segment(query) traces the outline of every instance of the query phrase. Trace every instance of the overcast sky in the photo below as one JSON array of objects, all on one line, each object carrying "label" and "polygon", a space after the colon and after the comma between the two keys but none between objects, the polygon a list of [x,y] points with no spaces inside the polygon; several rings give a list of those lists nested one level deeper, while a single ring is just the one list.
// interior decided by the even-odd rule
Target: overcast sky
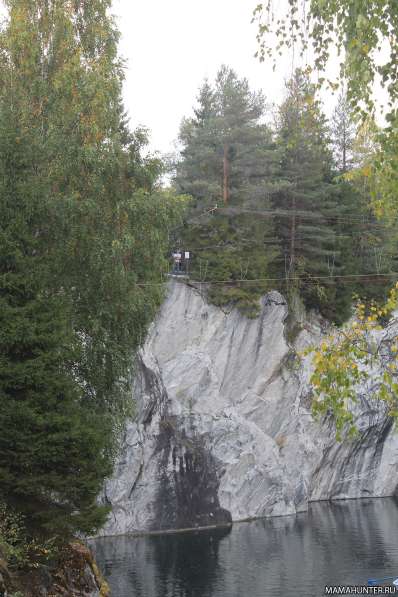
[{"label": "overcast sky", "polygon": [[276,73],[272,72],[272,67],[261,64],[253,57],[256,50],[256,27],[251,22],[252,11],[257,4],[256,0],[154,0],[150,1],[114,0],[114,9],[122,35],[120,50],[127,63],[125,90],[125,103],[130,115],[132,125],[144,124],[151,129],[151,147],[162,152],[172,151],[182,116],[190,114],[199,86],[205,77],[213,78],[221,64],[225,63],[235,69],[240,76],[246,76],[254,89],[263,89],[269,101],[278,101],[283,96],[284,77],[292,71],[289,58],[285,59]]},{"label": "overcast sky", "polygon": [[[246,76],[253,89],[263,89],[268,102],[280,102],[284,93],[284,80],[292,74],[294,67],[300,66],[297,61],[293,63],[291,55],[287,54],[279,59],[277,71],[273,72],[271,64],[261,63],[254,57],[257,48],[255,24],[251,24],[252,13],[259,0],[113,0],[113,9],[121,35],[120,51],[126,62],[126,79],[124,87],[125,104],[130,116],[132,126],[145,125],[151,130],[151,149],[166,153],[172,151],[182,117],[190,115],[200,86],[205,77],[213,79],[219,67],[223,64],[233,67],[241,77]],[[337,99],[325,91],[323,97],[327,114],[331,114]],[[287,0],[277,0],[273,7],[282,12]],[[337,72],[337,59],[330,75],[334,78]],[[378,90],[375,95],[385,101],[386,95]],[[4,14],[3,0],[0,0],[0,14]]]}]

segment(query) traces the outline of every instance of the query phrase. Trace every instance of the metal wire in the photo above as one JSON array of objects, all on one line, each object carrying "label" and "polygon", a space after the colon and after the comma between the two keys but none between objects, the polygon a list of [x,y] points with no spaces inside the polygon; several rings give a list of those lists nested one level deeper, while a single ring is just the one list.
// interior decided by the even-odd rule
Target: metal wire
[{"label": "metal wire", "polygon": [[[229,285],[245,283],[276,282],[285,282],[300,281],[306,283],[310,283],[317,280],[328,280],[332,281],[336,279],[344,281],[345,280],[355,281],[359,280],[368,281],[374,281],[397,277],[397,273],[382,274],[375,272],[367,274],[348,274],[299,277],[301,276],[269,278],[271,277],[264,278],[227,280],[212,280],[204,282],[197,282],[207,285],[215,285],[220,284]],[[157,286],[162,285],[165,283],[163,282],[154,283],[156,282],[138,283],[137,281],[136,286]],[[170,277],[166,274],[167,277]]]}]

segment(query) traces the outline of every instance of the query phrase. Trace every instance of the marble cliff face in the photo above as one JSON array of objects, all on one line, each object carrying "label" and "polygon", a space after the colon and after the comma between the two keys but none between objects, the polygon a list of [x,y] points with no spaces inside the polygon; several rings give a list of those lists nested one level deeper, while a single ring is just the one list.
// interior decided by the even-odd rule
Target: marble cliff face
[{"label": "marble cliff face", "polygon": [[362,388],[358,395],[357,424],[362,432],[358,440],[337,444],[332,420],[315,421],[311,415],[310,356],[302,361],[296,353],[321,340],[323,321],[312,315],[295,324],[294,338],[288,323],[288,308],[283,297],[277,292],[270,292],[262,300],[260,317],[249,320],[235,310],[228,313],[207,303],[198,290],[173,280],[160,313],[137,360],[137,373],[134,391],[137,418],[127,425],[122,450],[112,478],[108,480],[101,499],[112,506],[112,512],[101,534],[112,535],[143,531],[198,527],[257,517],[285,515],[305,510],[309,501],[318,500],[394,495],[398,481],[398,436],[382,405],[369,398],[369,388]]}]

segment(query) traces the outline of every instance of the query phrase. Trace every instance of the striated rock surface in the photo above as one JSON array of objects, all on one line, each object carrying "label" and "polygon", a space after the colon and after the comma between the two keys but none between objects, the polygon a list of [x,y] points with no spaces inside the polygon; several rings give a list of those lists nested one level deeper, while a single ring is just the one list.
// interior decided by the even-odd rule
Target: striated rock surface
[{"label": "striated rock surface", "polygon": [[134,392],[137,405],[137,419],[127,425],[122,451],[113,476],[106,484],[102,499],[112,505],[112,512],[102,535],[205,526],[256,517],[286,515],[305,510],[309,501],[315,500],[387,496],[394,494],[398,480],[398,437],[383,407],[371,398],[371,388],[362,388],[357,413],[357,423],[362,432],[358,440],[336,444],[333,424],[327,420],[320,424],[311,417],[310,368],[309,359],[301,362],[296,351],[320,341],[323,322],[314,315],[295,325],[295,338],[288,324],[288,310],[284,298],[275,291],[263,297],[260,317],[250,321],[235,310],[228,313],[207,303],[197,290],[178,282],[171,282],[166,299],[137,362],[137,378]]}]

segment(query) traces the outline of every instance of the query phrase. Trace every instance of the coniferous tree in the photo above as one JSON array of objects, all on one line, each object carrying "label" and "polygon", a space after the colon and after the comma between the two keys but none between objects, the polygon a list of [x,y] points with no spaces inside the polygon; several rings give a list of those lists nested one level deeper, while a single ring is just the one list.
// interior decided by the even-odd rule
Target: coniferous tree
[{"label": "coniferous tree", "polygon": [[265,113],[265,100],[261,93],[251,91],[247,79],[240,79],[232,69],[222,66],[218,73],[213,87],[206,80],[200,90],[194,118],[183,120],[180,132],[180,141],[182,145],[181,160],[177,165],[175,181],[179,191],[189,193],[196,199],[208,203],[241,204],[248,200],[252,202],[263,201],[272,181],[272,172],[275,167],[275,159],[272,137],[269,127],[262,123]]},{"label": "coniferous tree", "polygon": [[8,18],[0,35],[0,149],[1,159],[0,230],[1,248],[0,277],[2,330],[0,338],[0,491],[2,499],[25,514],[32,533],[52,533],[66,540],[72,532],[94,530],[103,521],[104,510],[96,506],[96,495],[105,476],[110,473],[119,427],[128,406],[128,388],[133,350],[139,345],[162,297],[159,285],[169,233],[177,208],[170,195],[157,190],[160,161],[141,155],[146,139],[145,131],[127,132],[121,101],[122,70],[117,54],[118,33],[108,13],[110,1],[71,2],[67,0],[7,0]]},{"label": "coniferous tree", "polygon": [[[386,253],[388,244],[386,230],[382,231],[383,225],[376,231],[376,223],[370,211],[369,194],[366,199],[362,191],[349,180],[353,176],[347,170],[355,165],[355,144],[352,138],[353,125],[350,111],[345,104],[344,97],[339,100],[339,118],[335,117],[335,129],[340,136],[335,145],[337,160],[337,172],[334,167],[325,118],[314,95],[314,89],[305,75],[298,70],[288,84],[288,92],[285,102],[281,105],[278,132],[279,142],[283,150],[281,174],[287,185],[275,198],[274,207],[284,212],[277,218],[277,233],[282,242],[288,291],[292,289],[299,291],[307,306],[317,308],[328,318],[340,324],[350,316],[353,294],[369,295],[369,284],[356,281],[357,275],[388,272]],[[383,283],[376,285],[372,297],[383,295]]]},{"label": "coniferous tree", "polygon": [[246,79],[239,79],[234,71],[224,65],[217,74],[215,86],[215,92],[217,111],[217,129],[219,133],[220,153],[222,157],[223,176],[222,191],[224,205],[235,200],[240,203],[248,199],[255,199],[258,194],[264,193],[264,183],[266,176],[266,161],[264,154],[270,146],[270,134],[266,127],[261,124],[261,119],[264,115],[265,107],[264,96],[260,93],[251,91]]},{"label": "coniferous tree", "polygon": [[348,101],[346,93],[343,90],[338,97],[338,101],[332,116],[330,129],[337,170],[338,174],[344,174],[352,168],[353,164],[353,146],[355,138],[356,130],[354,119],[354,114],[350,102]]},{"label": "coniferous tree", "polygon": [[191,195],[196,201],[200,202],[200,210],[205,205],[214,205],[220,202],[220,193],[221,170],[219,155],[220,149],[217,128],[217,111],[215,93],[206,79],[200,90],[193,118],[183,118],[180,129],[179,140],[182,147],[181,154],[182,159],[176,164],[176,175],[175,182],[179,191]]},{"label": "coniferous tree", "polygon": [[[183,121],[180,132],[181,158],[176,167],[175,183],[178,191],[190,194],[193,198],[193,204],[188,218],[189,228],[183,239],[193,253],[191,276],[205,281],[220,280],[236,282],[231,286],[215,285],[210,287],[210,297],[218,304],[233,302],[250,314],[256,313],[258,296],[268,287],[264,282],[249,284],[238,280],[266,278],[268,270],[268,265],[275,256],[276,251],[271,222],[252,215],[249,210],[269,208],[269,198],[274,188],[278,157],[270,129],[262,122],[265,111],[265,103],[262,94],[251,91],[246,79],[240,79],[232,69],[222,66],[218,73],[213,86],[206,80],[200,91],[194,117]],[[203,217],[203,212],[216,205],[219,209],[211,216]]]},{"label": "coniferous tree", "polygon": [[98,413],[84,391],[74,378],[73,372],[82,350],[73,331],[70,302],[62,289],[56,290],[49,282],[50,273],[47,261],[48,242],[44,243],[41,234],[45,222],[52,210],[51,199],[42,195],[40,185],[32,187],[25,177],[35,161],[34,153],[24,139],[14,113],[3,104],[0,111],[0,210],[2,218],[0,234],[0,494],[8,505],[25,514],[28,531],[34,536],[61,535],[68,537],[78,530],[89,531],[99,527],[105,520],[106,510],[95,503],[104,476],[111,472],[107,438],[111,433],[111,418]]},{"label": "coniferous tree", "polygon": [[[374,197],[377,193],[373,186],[373,182],[369,173],[379,150],[377,138],[379,132],[376,123],[370,118],[358,126],[352,144],[352,151],[351,168],[344,177],[351,190],[357,197],[357,202],[352,201],[350,205],[352,217],[355,222],[351,229],[353,244],[352,256],[356,259],[356,266],[359,273],[369,276],[373,284],[359,283],[355,285],[355,292],[365,299],[385,300],[388,292],[388,286],[394,278],[389,281],[386,275],[396,270],[397,237],[394,229],[385,217],[377,217],[375,213]],[[380,278],[376,278],[380,274],[384,275]]]},{"label": "coniferous tree", "polygon": [[[302,297],[307,307],[316,308],[329,319],[341,324],[350,316],[353,293],[363,294],[366,285],[355,280],[359,274],[388,271],[386,253],[389,242],[385,233],[375,234],[375,223],[361,222],[360,216],[372,219],[369,209],[369,191],[366,201],[357,184],[348,179],[358,159],[352,139],[352,114],[345,105],[344,97],[340,98],[338,114],[334,119],[334,133],[330,129],[315,94],[315,88],[305,73],[298,69],[288,84],[286,99],[280,107],[275,132],[263,124],[264,102],[261,95],[251,93],[246,81],[239,79],[233,71],[223,66],[214,85],[205,82],[200,91],[194,117],[183,121],[180,138],[182,144],[181,161],[177,164],[175,181],[178,189],[191,194],[194,200],[185,231],[179,237],[193,253],[191,276],[202,281],[218,282],[209,288],[210,299],[219,304],[233,302],[246,312],[255,315],[258,295],[270,288],[278,288],[289,295]],[[272,277],[272,283],[237,283],[240,279],[255,280]],[[207,213],[217,202],[218,210]],[[231,287],[217,281],[231,281]],[[334,141],[335,160],[330,142]],[[369,227],[371,239],[366,231]]]},{"label": "coniferous tree", "polygon": [[277,129],[278,142],[282,151],[281,169],[280,175],[284,182],[283,188],[274,197],[273,203],[274,209],[281,214],[276,216],[277,232],[282,244],[283,260],[279,267],[285,272],[288,293],[297,289],[304,298],[307,305],[327,310],[328,305],[333,304],[335,289],[333,275],[342,272],[341,256],[336,243],[336,231],[332,220],[338,215],[337,204],[337,190],[332,183],[332,157],[328,145],[326,126],[326,120],[315,97],[315,91],[308,78],[299,68],[287,84],[287,96],[280,108]]}]

